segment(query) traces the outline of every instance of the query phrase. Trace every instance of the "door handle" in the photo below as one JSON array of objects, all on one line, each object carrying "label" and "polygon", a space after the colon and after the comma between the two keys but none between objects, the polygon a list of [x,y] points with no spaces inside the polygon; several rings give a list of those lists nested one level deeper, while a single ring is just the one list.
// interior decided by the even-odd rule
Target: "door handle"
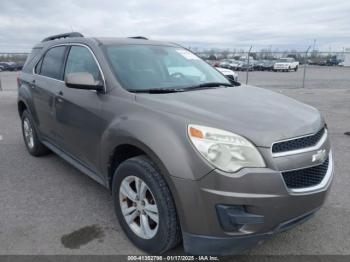
[{"label": "door handle", "polygon": [[30,87],[34,89],[35,88],[35,84],[36,82],[34,78],[31,82]]},{"label": "door handle", "polygon": [[60,90],[57,94],[57,101],[58,103],[62,103],[63,101],[62,96],[63,98],[63,92],[61,91]]}]

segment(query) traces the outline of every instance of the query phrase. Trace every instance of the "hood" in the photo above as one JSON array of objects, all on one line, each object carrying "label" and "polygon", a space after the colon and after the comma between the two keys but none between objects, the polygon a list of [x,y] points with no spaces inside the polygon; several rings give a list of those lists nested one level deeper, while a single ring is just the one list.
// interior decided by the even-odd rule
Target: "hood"
[{"label": "hood", "polygon": [[280,94],[260,88],[247,86],[234,87],[213,89],[164,94],[137,94],[135,99],[139,102],[153,109],[181,116],[187,119],[189,123],[202,125],[219,128],[236,133],[247,138],[257,146],[264,147],[271,147],[272,143],[281,140],[314,133],[324,125],[323,120],[318,110],[312,107]]}]

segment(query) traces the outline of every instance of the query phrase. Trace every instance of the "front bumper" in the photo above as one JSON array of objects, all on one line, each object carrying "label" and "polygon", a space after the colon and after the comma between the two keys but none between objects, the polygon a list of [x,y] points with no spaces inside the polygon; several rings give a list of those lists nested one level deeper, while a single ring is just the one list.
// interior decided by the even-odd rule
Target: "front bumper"
[{"label": "front bumper", "polygon": [[183,242],[184,248],[187,253],[197,255],[222,255],[241,254],[248,249],[247,248],[259,245],[271,237],[276,234],[290,229],[298,225],[303,223],[312,218],[316,211],[316,210],[282,223],[274,230],[266,233],[251,235],[231,237],[217,237],[198,235],[186,233],[183,233]]},{"label": "front bumper", "polygon": [[[267,168],[246,168],[234,174],[230,174],[215,170],[198,181],[191,181],[183,179],[173,178],[173,182],[178,192],[178,200],[181,207],[180,215],[185,251],[192,254],[210,254],[215,255],[236,254],[267,239],[274,234],[295,226],[310,218],[323,204],[327,196],[333,176],[333,161],[330,153],[330,162],[325,179],[320,187],[313,190],[295,193],[286,187],[281,172]],[[220,221],[217,210],[218,205],[236,206],[244,208],[244,212],[263,218],[262,223],[251,223],[243,224],[234,230],[228,229]]]}]

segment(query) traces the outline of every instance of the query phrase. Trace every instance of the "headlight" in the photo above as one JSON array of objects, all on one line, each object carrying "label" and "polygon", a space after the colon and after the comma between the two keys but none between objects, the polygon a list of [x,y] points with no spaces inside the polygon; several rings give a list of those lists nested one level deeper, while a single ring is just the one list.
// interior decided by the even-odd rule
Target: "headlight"
[{"label": "headlight", "polygon": [[190,139],[194,146],[204,158],[217,168],[226,172],[235,172],[244,167],[265,167],[265,163],[261,155],[253,144],[246,139],[236,134],[226,131],[214,128],[196,125],[188,125],[188,134]]}]

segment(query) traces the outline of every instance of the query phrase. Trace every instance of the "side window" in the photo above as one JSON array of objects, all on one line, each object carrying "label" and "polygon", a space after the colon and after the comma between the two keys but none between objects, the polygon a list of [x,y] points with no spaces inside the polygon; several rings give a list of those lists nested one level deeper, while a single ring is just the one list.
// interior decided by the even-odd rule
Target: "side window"
[{"label": "side window", "polygon": [[66,64],[65,75],[72,73],[88,73],[92,74],[92,75],[96,81],[100,81],[102,80],[99,69],[93,56],[89,50],[85,47],[79,46],[72,46],[70,50]]},{"label": "side window", "polygon": [[66,46],[58,46],[60,47],[56,47],[49,49],[49,50],[45,55],[42,62],[41,66],[40,75],[46,76],[52,78],[60,80],[62,80],[62,73],[63,63],[65,51]]},{"label": "side window", "polygon": [[42,57],[36,65],[35,68],[35,72],[36,74],[40,74],[42,64],[43,60],[43,59]]}]

